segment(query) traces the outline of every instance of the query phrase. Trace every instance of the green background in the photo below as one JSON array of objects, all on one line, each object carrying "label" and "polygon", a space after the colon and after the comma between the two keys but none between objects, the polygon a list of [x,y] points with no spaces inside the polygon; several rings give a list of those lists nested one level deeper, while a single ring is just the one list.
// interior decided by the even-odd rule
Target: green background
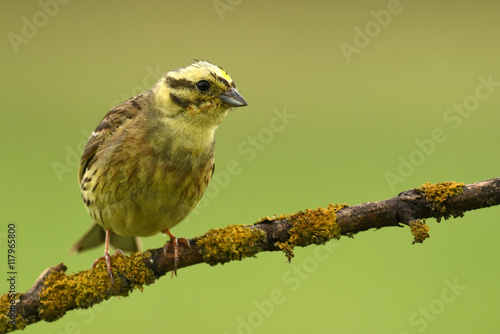
[{"label": "green background", "polygon": [[[472,101],[481,76],[500,83],[500,24],[498,20],[500,5],[495,1],[457,1],[403,0],[397,5],[390,1],[275,2],[235,0],[170,2],[166,1],[73,1],[63,4],[47,3],[45,11],[37,1],[1,1],[1,155],[0,174],[1,250],[5,253],[6,224],[17,223],[17,247],[18,291],[27,291],[43,269],[63,261],[71,272],[87,269],[102,252],[102,248],[78,255],[67,253],[70,246],[90,226],[91,220],[83,206],[76,179],[77,164],[88,135],[112,106],[152,86],[162,73],[188,64],[194,58],[210,60],[227,70],[250,105],[230,113],[217,132],[216,156],[219,182],[212,182],[203,206],[172,231],[179,237],[195,237],[210,229],[237,223],[252,223],[266,215],[290,213],[331,203],[357,204],[389,198],[425,182],[458,181],[470,183],[500,176],[499,131],[500,86],[465,116],[446,122],[447,109]],[[199,265],[180,270],[178,278],[166,277],[127,298],[115,298],[90,310],[72,311],[55,323],[40,323],[28,327],[24,333],[116,333],[120,332],[225,333],[327,332],[344,333],[494,333],[498,330],[499,223],[500,207],[466,213],[464,218],[438,223],[429,219],[431,238],[421,245],[412,245],[409,228],[389,228],[361,233],[353,239],[343,238],[330,244],[299,249],[290,265],[281,253],[263,253],[256,258],[214,267]],[[387,172],[398,174],[398,165],[412,157],[415,165],[395,183],[387,182]],[[414,141],[429,143],[433,131],[441,128],[446,139],[427,146],[425,154]],[[143,239],[144,248],[159,248],[168,238],[161,235]],[[230,161],[237,161],[241,168],[227,179],[221,173]],[[277,111],[294,116],[285,124],[274,119]],[[347,44],[360,47],[347,58],[340,47]],[[21,44],[13,45],[8,36],[29,36]],[[355,35],[369,28],[369,41]],[[394,11],[389,18],[383,15],[389,6]],[[36,23],[36,31],[24,27]],[[6,272],[5,255],[0,266]],[[2,277],[2,294],[7,289]]]}]

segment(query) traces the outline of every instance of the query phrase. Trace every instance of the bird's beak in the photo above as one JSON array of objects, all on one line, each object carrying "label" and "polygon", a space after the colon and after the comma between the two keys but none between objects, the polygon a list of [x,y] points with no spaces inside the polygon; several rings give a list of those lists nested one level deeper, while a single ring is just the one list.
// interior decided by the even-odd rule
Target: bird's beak
[{"label": "bird's beak", "polygon": [[245,100],[236,89],[231,87],[230,89],[223,93],[219,95],[219,98],[223,101],[230,105],[230,106],[235,107],[247,106],[248,104]]}]

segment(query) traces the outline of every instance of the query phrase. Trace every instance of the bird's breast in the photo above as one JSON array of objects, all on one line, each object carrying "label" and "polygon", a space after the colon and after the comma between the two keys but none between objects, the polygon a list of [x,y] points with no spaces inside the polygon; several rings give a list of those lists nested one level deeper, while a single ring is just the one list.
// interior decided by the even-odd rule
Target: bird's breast
[{"label": "bird's breast", "polygon": [[121,145],[116,145],[114,151],[107,151],[107,158],[99,161],[107,160],[106,166],[101,166],[105,172],[99,174],[92,192],[93,203],[89,208],[90,213],[103,227],[112,229],[115,233],[123,235],[148,236],[172,227],[185,218],[196,206],[206,189],[214,168],[213,144],[209,147],[200,149],[189,146],[184,146],[180,143],[173,145],[167,141],[153,145],[144,144],[145,140],[135,137],[130,137],[124,134],[121,141]]}]

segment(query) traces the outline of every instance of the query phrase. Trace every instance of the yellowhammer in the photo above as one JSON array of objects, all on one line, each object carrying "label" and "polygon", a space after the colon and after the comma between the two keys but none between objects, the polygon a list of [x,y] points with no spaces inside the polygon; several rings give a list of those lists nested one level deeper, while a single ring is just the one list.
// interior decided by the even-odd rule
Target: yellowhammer
[{"label": "yellowhammer", "polygon": [[136,236],[150,236],[160,232],[168,234],[171,240],[164,245],[165,253],[172,242],[176,269],[178,261],[178,240],[168,230],[185,218],[196,206],[206,189],[214,170],[214,132],[232,107],[247,106],[246,102],[236,89],[235,83],[223,69],[206,61],[195,61],[188,66],[168,72],[149,90],[126,101],[109,111],[90,137],[83,154],[78,173],[82,196],[87,210],[96,223],[71,249],[81,251],[105,243],[104,256],[109,276],[113,280],[109,244],[126,251],[138,250]]}]

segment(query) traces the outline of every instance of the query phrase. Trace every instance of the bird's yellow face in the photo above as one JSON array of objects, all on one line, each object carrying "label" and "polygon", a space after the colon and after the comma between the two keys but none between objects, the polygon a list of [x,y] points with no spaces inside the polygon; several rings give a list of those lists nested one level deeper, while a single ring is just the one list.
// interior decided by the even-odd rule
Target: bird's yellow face
[{"label": "bird's yellow face", "polygon": [[168,72],[157,84],[153,89],[155,96],[157,108],[163,112],[166,117],[190,122],[192,125],[199,124],[205,126],[217,126],[225,116],[231,107],[247,106],[246,102],[236,89],[236,85],[227,73],[222,68],[204,61],[196,61],[189,66]]}]

